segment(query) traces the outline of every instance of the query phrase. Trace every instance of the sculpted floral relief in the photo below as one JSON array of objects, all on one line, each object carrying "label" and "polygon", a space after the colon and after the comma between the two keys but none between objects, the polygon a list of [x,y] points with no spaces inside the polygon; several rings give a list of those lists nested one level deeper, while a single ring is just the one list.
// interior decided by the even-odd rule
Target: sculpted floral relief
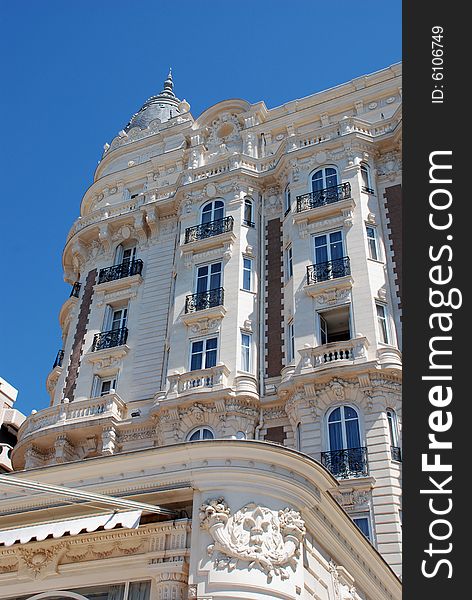
[{"label": "sculpted floral relief", "polygon": [[247,561],[249,569],[256,566],[266,573],[269,581],[276,575],[286,580],[291,576],[288,567],[296,568],[301,544],[306,531],[300,513],[289,508],[277,511],[251,503],[246,505],[232,515],[231,511],[223,498],[209,500],[201,506],[200,513],[201,527],[209,533],[215,543],[208,545],[208,553],[212,555],[216,554],[216,567],[232,570],[236,567],[239,561]]}]

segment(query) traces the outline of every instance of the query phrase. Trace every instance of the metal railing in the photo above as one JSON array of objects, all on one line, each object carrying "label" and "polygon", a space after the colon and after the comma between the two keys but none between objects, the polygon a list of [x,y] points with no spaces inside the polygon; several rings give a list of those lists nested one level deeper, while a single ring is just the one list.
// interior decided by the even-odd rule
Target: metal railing
[{"label": "metal railing", "polygon": [[114,347],[122,345],[126,343],[128,335],[128,330],[125,326],[121,328],[95,334],[93,341],[92,348],[92,352],[100,350]]},{"label": "metal railing", "polygon": [[222,287],[191,295],[186,296],[185,312],[186,314],[222,305],[224,301],[224,289]]},{"label": "metal railing", "polygon": [[347,199],[351,197],[351,184],[347,182],[338,185],[325,188],[308,193],[303,195],[297,196],[297,212],[300,212],[330,204]]},{"label": "metal railing", "polygon": [[59,350],[56,356],[53,366],[53,368],[58,367],[62,367],[62,364],[64,356],[64,350],[60,349],[62,350]]},{"label": "metal railing", "polygon": [[80,291],[81,287],[81,283],[77,281],[73,285],[70,293],[70,297],[74,297],[78,298],[79,296]]},{"label": "metal railing", "polygon": [[307,285],[338,278],[345,276],[350,275],[350,261],[349,257],[342,257],[342,258],[307,266]]},{"label": "metal railing", "polygon": [[143,262],[140,258],[135,260],[127,261],[120,264],[114,265],[100,270],[99,274],[98,283],[102,283],[120,279],[134,275],[141,274],[143,266]]},{"label": "metal railing", "polygon": [[215,236],[223,233],[227,233],[233,231],[234,220],[232,216],[227,216],[227,217],[205,223],[192,227],[187,228],[185,231],[185,243],[193,242]]},{"label": "metal railing", "polygon": [[321,453],[321,462],[336,478],[343,479],[347,478],[368,476],[367,450],[366,447],[353,448],[330,451]]},{"label": "metal railing", "polygon": [[401,448],[395,446],[391,446],[391,457],[393,461],[402,462],[402,457]]},{"label": "metal railing", "polygon": [[249,220],[245,219],[244,218],[243,223],[244,225],[251,228],[255,228],[255,223]]}]

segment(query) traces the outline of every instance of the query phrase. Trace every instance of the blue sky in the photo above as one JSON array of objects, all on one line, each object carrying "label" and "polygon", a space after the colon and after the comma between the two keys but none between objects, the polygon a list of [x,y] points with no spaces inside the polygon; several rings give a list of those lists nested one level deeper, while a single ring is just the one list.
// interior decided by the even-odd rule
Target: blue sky
[{"label": "blue sky", "polygon": [[58,314],[71,289],[62,279],[61,254],[68,230],[78,215],[80,200],[90,183],[105,142],[110,141],[149,96],[160,91],[169,66],[173,69],[176,95],[189,101],[194,117],[218,101],[238,96],[252,102],[263,100],[270,108],[401,61],[401,1],[293,0],[289,2],[258,0],[231,2],[226,1],[96,0],[4,0],[0,2],[2,74],[0,166],[1,174],[0,243],[3,261],[0,279],[0,375],[20,390],[16,407],[26,413],[49,405],[44,383],[61,342]]}]

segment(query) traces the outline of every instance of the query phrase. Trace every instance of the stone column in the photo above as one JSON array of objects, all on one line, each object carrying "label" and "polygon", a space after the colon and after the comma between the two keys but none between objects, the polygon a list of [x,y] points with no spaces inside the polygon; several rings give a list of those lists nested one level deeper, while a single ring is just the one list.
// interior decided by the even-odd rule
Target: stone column
[{"label": "stone column", "polygon": [[187,600],[188,596],[188,576],[183,573],[160,573],[154,577],[154,593],[151,593],[151,600]]}]

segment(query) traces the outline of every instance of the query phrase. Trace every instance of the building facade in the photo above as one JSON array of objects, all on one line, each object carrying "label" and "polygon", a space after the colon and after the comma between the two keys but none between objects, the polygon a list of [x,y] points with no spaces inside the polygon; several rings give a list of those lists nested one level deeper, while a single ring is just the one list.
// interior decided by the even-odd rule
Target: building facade
[{"label": "building facade", "polygon": [[0,473],[10,472],[12,470],[11,457],[12,451],[17,442],[18,430],[26,417],[20,412],[12,407],[17,397],[18,391],[9,383],[0,377]]},{"label": "building facade", "polygon": [[[50,406],[25,419],[11,461],[19,479],[134,498],[166,508],[162,514],[141,514],[139,525],[72,535],[70,521],[93,518],[81,505],[68,503],[66,490],[48,498],[5,492],[3,526],[10,536],[0,557],[1,598],[32,598],[39,578],[44,599],[60,589],[63,597],[135,599],[232,598],[398,598],[401,563],[401,158],[401,68],[400,64],[273,109],[236,99],[219,102],[194,119],[187,101],[176,98],[170,73],[161,93],[149,99],[105,150],[63,249],[64,273],[73,290],[59,312],[63,342],[47,380]],[[47,527],[46,508],[54,505],[62,524],[58,543],[47,536],[40,548],[35,527]],[[21,513],[31,529],[15,534],[15,515]]]}]

